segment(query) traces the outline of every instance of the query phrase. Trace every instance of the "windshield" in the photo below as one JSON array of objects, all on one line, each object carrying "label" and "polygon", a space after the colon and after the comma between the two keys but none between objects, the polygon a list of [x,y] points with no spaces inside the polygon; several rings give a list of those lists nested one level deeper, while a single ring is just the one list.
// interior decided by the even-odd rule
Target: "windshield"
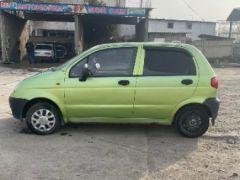
[{"label": "windshield", "polygon": [[48,45],[37,45],[35,49],[48,50],[52,50],[52,46]]}]

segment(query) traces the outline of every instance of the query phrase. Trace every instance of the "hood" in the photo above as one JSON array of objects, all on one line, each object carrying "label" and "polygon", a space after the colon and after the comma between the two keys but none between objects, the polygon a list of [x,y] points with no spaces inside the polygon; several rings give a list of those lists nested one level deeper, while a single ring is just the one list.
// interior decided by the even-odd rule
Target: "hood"
[{"label": "hood", "polygon": [[56,83],[62,83],[64,80],[64,72],[59,70],[58,71],[48,70],[49,71],[42,72],[34,75],[26,79],[21,82],[20,81],[19,87],[23,87],[28,89],[35,88],[40,88],[38,89],[44,88],[48,88],[55,87],[56,85]]}]

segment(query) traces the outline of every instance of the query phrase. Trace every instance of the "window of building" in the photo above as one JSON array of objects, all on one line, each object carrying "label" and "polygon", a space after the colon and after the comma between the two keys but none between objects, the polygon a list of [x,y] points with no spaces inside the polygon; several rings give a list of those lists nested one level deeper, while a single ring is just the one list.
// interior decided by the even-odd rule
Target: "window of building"
[{"label": "window of building", "polygon": [[144,75],[149,76],[169,76],[190,75],[196,75],[196,69],[192,56],[186,52],[179,50],[171,49],[167,48],[163,49],[148,49],[147,47],[146,51],[145,60],[144,71]]},{"label": "window of building", "polygon": [[175,28],[174,27],[174,23],[173,22],[169,22],[168,24],[168,28],[171,29]]},{"label": "window of building", "polygon": [[192,29],[192,23],[191,22],[187,22],[186,25],[187,29],[190,29],[188,30]]}]

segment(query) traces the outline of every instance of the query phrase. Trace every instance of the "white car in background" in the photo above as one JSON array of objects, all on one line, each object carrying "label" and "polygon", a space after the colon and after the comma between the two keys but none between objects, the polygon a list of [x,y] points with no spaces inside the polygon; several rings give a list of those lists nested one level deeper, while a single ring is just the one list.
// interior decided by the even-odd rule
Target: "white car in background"
[{"label": "white car in background", "polygon": [[34,52],[35,58],[36,58],[41,61],[46,60],[52,62],[56,61],[55,60],[55,56],[54,45],[52,44],[38,44],[35,46],[35,50]]}]

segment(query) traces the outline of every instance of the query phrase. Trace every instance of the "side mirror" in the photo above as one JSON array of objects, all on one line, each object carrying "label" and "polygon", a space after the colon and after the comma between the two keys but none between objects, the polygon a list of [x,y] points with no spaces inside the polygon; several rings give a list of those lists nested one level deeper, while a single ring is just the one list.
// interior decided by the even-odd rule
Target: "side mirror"
[{"label": "side mirror", "polygon": [[86,81],[90,74],[90,70],[88,68],[88,64],[85,64],[84,67],[84,69],[83,69],[81,74],[79,78],[79,81],[83,81],[81,82]]}]

